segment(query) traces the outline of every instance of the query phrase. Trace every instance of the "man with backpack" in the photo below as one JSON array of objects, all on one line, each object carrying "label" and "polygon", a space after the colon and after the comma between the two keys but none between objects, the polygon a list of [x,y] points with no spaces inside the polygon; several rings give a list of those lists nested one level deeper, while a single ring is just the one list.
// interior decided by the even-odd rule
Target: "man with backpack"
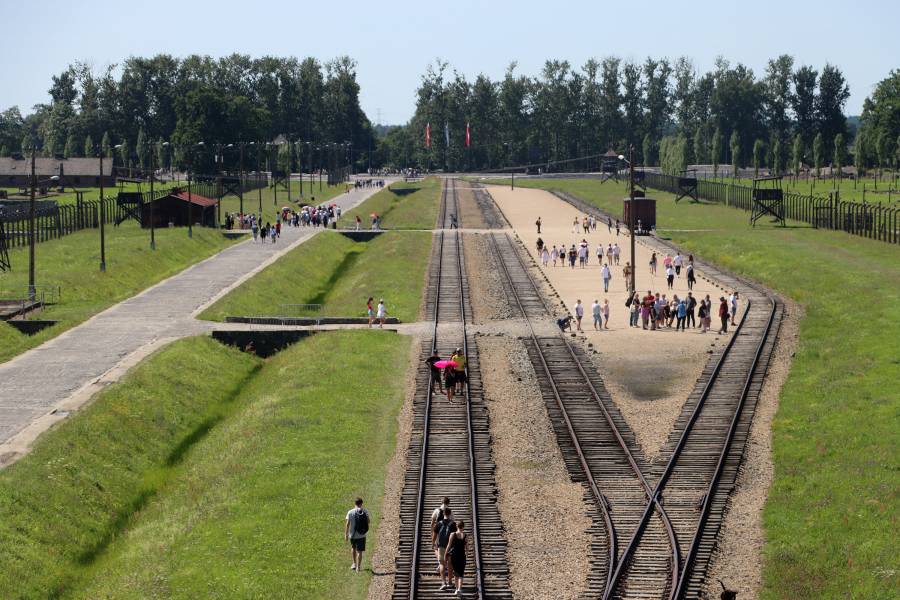
[{"label": "man with backpack", "polygon": [[436,552],[439,562],[439,568],[442,584],[440,590],[452,588],[446,562],[446,553],[449,543],[451,534],[456,531],[456,526],[452,516],[452,512],[449,506],[445,506],[443,513],[443,519],[437,521],[432,530],[432,545]]},{"label": "man with backpack", "polygon": [[[433,533],[436,529],[437,525],[444,520],[444,512],[450,505],[450,498],[444,495],[441,505],[432,512],[431,519],[431,529]],[[438,552],[435,548],[435,554],[438,559],[438,567],[435,572],[440,573],[442,557],[441,557]]]},{"label": "man with backpack", "polygon": [[369,528],[370,516],[367,510],[361,506],[364,504],[362,498],[357,498],[355,502],[355,507],[350,509],[347,514],[345,521],[345,539],[350,541],[352,560],[351,569],[357,572],[361,572],[361,565],[363,554],[365,548],[366,536]]}]

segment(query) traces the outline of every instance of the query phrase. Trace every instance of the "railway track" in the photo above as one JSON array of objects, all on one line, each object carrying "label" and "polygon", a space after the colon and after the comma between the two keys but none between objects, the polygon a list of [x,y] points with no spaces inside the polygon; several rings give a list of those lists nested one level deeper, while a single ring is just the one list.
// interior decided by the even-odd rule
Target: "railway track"
[{"label": "railway track", "polygon": [[[571,475],[587,486],[587,500],[595,506],[593,534],[604,547],[592,546],[592,572],[585,598],[701,598],[705,592],[706,572],[738,473],[759,392],[762,388],[784,306],[766,290],[715,267],[698,261],[698,267],[712,280],[743,292],[748,307],[724,351],[713,357],[682,412],[658,462],[648,466],[634,450],[633,436],[610,400],[586,356],[563,337],[539,338],[533,332],[526,344]],[[507,289],[525,319],[540,317],[542,299],[511,237],[494,235],[493,242],[508,284]],[[673,245],[654,239],[651,243],[664,251],[677,250]],[[586,212],[606,215],[583,204],[575,206]]]},{"label": "railway track", "polygon": [[[446,598],[449,593],[439,590],[441,580],[436,572],[437,561],[431,547],[430,515],[445,495],[450,497],[455,519],[465,519],[470,540],[464,593],[467,598],[508,600],[511,596],[504,535],[496,501],[495,467],[491,457],[489,419],[483,396],[476,343],[466,326],[470,323],[469,295],[461,235],[457,232],[439,231],[434,244],[427,297],[429,319],[433,320],[432,339],[422,344],[423,361],[434,349],[446,358],[459,346],[468,358],[468,381],[463,395],[452,404],[442,395],[433,393],[431,375],[421,368],[417,377],[414,404],[414,424],[409,448],[407,473],[401,499],[400,545],[397,555],[393,599]],[[444,181],[438,226],[449,226],[450,214],[459,214],[455,183]]]}]

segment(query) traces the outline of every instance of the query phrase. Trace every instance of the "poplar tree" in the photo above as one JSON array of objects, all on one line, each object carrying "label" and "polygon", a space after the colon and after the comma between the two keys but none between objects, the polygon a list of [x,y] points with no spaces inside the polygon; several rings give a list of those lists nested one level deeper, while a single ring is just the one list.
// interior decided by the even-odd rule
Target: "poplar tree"
[{"label": "poplar tree", "polygon": [[93,140],[90,134],[88,134],[85,139],[84,144],[84,148],[83,157],[94,157],[95,151]]},{"label": "poplar tree", "polygon": [[799,176],[803,160],[804,152],[804,147],[802,135],[798,132],[795,136],[792,148],[792,166],[795,176]]},{"label": "poplar tree", "polygon": [[833,159],[834,167],[837,171],[837,175],[840,179],[842,175],[842,168],[845,160],[846,152],[846,145],[844,139],[844,134],[838,133],[834,139],[834,155]]},{"label": "poplar tree", "polygon": [[758,177],[760,167],[764,161],[765,145],[763,141],[757,138],[754,143],[753,148],[753,157],[754,177]]},{"label": "poplar tree", "polygon": [[722,151],[722,134],[720,129],[718,126],[714,131],[711,143],[711,155],[714,173],[714,177],[717,176],[718,169]]},{"label": "poplar tree", "polygon": [[813,156],[816,178],[820,177],[820,171],[823,163],[824,143],[822,134],[820,132],[816,134],[813,143]]},{"label": "poplar tree", "polygon": [[736,179],[738,172],[738,167],[740,163],[740,159],[741,143],[740,136],[737,130],[733,130],[729,141],[732,163],[732,177]]}]

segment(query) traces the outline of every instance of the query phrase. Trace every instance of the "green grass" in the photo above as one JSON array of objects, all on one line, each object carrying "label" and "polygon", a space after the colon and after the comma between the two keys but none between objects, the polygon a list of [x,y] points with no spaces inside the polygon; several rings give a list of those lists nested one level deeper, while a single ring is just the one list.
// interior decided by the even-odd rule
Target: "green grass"
[{"label": "green grass", "polygon": [[[394,449],[397,413],[402,402],[410,339],[380,332],[335,332],[311,336],[265,361],[218,346],[207,339],[193,338],[163,350],[110,390],[90,408],[95,421],[110,413],[140,413],[140,418],[94,424],[105,435],[74,430],[91,415],[83,414],[47,436],[40,448],[0,476],[0,499],[13,498],[0,523],[19,543],[2,545],[1,554],[31,553],[0,574],[0,598],[57,596],[65,598],[364,598],[371,574],[352,575],[347,568],[349,553],[343,538],[343,517],[357,494],[365,498],[373,517],[373,533],[381,513],[384,468]],[[100,495],[94,480],[121,491],[123,512],[96,511],[78,500]],[[165,379],[175,372],[171,393],[147,393],[147,380]],[[314,377],[303,365],[321,364],[322,357],[341,357],[340,368],[317,369]],[[195,415],[214,414],[215,423],[200,435],[191,435],[207,421]],[[170,433],[182,412],[193,425]],[[152,480],[154,493],[144,497],[141,477]],[[366,564],[378,539],[370,532]],[[94,474],[82,463],[110,466]],[[37,512],[48,504],[59,508],[47,515]],[[106,453],[106,436],[117,442]],[[141,452],[142,444],[155,447],[152,453]],[[96,539],[109,540],[96,552]],[[162,411],[177,402],[182,410]],[[115,536],[104,535],[114,523]]]},{"label": "green grass", "polygon": [[[234,243],[219,232],[208,228],[195,228],[193,238],[188,238],[184,228],[156,229],[157,251],[149,250],[149,233],[132,221],[119,226],[106,228],[107,273],[99,273],[100,247],[98,230],[85,230],[58,239],[40,243],[36,247],[36,283],[38,288],[59,287],[62,302],[45,310],[38,318],[58,320],[58,324],[33,336],[23,335],[8,325],[0,323],[0,362],[5,361],[54,337],[116,303],[129,297]],[[28,251],[26,247],[9,250],[13,271],[0,273],[0,297],[23,297],[28,284]]]},{"label": "green grass", "polygon": [[[201,318],[222,321],[227,316],[288,316],[311,315],[364,317],[367,297],[385,298],[388,315],[397,317],[404,321],[417,320],[432,236],[430,232],[384,232],[369,242],[355,242],[336,232],[324,231],[298,247],[221,299],[201,314]],[[324,304],[321,313],[293,312],[280,306],[286,304]]]},{"label": "green grass", "polygon": [[97,556],[131,523],[132,515],[163,489],[192,441],[197,441],[212,423],[234,407],[233,397],[262,361],[226,347],[207,338],[196,338],[174,343],[133,370],[122,383],[103,391],[89,407],[40,438],[29,455],[0,472],[0,564],[0,598],[47,598],[74,585]]},{"label": "green grass", "polygon": [[[764,584],[762,599],[892,598],[900,587],[900,557],[896,545],[897,517],[900,512],[900,480],[898,464],[900,395],[900,360],[897,353],[900,325],[896,309],[900,302],[900,248],[838,232],[815,230],[807,226],[749,228],[748,213],[718,205],[674,204],[672,195],[651,190],[650,195],[658,199],[658,231],[707,260],[759,281],[800,303],[804,309],[799,344],[773,427],[776,474],[764,514],[767,543],[764,549]],[[613,213],[620,214],[625,187],[588,181],[528,181],[523,186],[561,189],[580,196]]]},{"label": "green grass", "polygon": [[[890,176],[886,173],[884,179],[880,179],[877,183],[877,191],[874,187],[874,182],[871,173],[854,184],[853,180],[847,179],[837,182],[831,179],[813,179],[801,178],[795,181],[788,177],[783,178],[783,189],[787,192],[791,192],[806,195],[812,194],[818,196],[827,197],[830,192],[839,191],[842,200],[860,202],[864,199],[868,202],[889,202],[893,205],[900,201],[900,191],[895,183],[891,194],[886,193],[891,186]],[[731,179],[730,177],[719,177],[714,180],[724,183],[733,183],[741,186],[752,187],[752,179],[746,178]]]},{"label": "green grass", "polygon": [[343,214],[339,223],[340,227],[351,228],[355,227],[355,218],[358,214],[362,221],[362,227],[368,229],[371,224],[371,213],[378,214],[381,218],[381,228],[386,229],[433,229],[436,223],[442,183],[439,178],[430,177],[418,182],[397,182],[375,194],[353,210]]}]

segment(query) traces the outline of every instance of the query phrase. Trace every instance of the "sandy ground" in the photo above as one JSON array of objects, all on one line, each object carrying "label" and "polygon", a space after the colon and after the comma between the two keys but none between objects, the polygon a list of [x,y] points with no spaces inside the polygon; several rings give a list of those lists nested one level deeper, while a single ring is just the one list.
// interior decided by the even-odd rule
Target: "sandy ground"
[{"label": "sandy ground", "polygon": [[500,511],[503,523],[515,525],[507,528],[507,553],[510,569],[510,584],[515,598],[576,598],[585,587],[590,568],[589,560],[591,519],[585,515],[582,486],[570,480],[539,390],[535,375],[525,350],[519,341],[500,336],[479,338],[479,350],[485,394],[490,412]]},{"label": "sandy ground", "polygon": [[737,591],[739,598],[757,598],[762,581],[762,549],[765,543],[762,515],[764,506],[774,475],[771,424],[778,407],[781,388],[789,375],[792,357],[799,340],[799,325],[803,310],[795,303],[786,301],[783,320],[769,368],[757,405],[735,491],[731,495],[718,546],[709,568],[707,580],[712,597],[718,597],[721,588],[716,580],[721,579],[729,589]]},{"label": "sandy ground", "polygon": [[411,366],[407,369],[405,385],[406,393],[404,403],[398,415],[398,429],[396,439],[395,452],[386,468],[382,512],[376,533],[376,541],[371,558],[371,569],[374,575],[369,585],[368,598],[372,600],[390,600],[393,591],[396,553],[399,546],[400,514],[400,503],[407,465],[407,455],[412,428],[416,370],[419,364],[422,340],[414,336],[411,345],[409,360]]},{"label": "sandy ground", "polygon": [[[728,342],[723,335],[716,343],[714,334],[701,334],[698,329],[678,333],[673,328],[654,331],[628,327],[627,294],[623,268],[630,259],[630,240],[624,228],[618,237],[614,227],[610,234],[605,223],[585,235],[581,228],[573,234],[573,220],[585,215],[547,191],[523,188],[511,189],[501,186],[488,186],[490,193],[501,208],[532,258],[539,263],[535,245],[539,236],[551,247],[578,245],[585,238],[589,244],[590,256],[586,268],[563,266],[540,268],[571,314],[579,298],[585,306],[584,332],[578,336],[596,350],[595,361],[614,400],[633,429],[645,455],[650,459],[659,452],[707,360],[710,344]],[[636,245],[636,289],[643,294],[650,290],[671,296],[685,297],[688,292],[684,269],[675,281],[673,290],[667,290],[662,263],[665,256],[658,255],[658,274],[654,277],[649,271],[650,250],[640,242]],[[608,293],[604,293],[596,251],[598,245],[618,244],[621,248],[620,265],[611,267],[612,275]],[[608,301],[610,306],[609,329],[594,332],[590,315],[593,300]],[[716,301],[722,294],[721,289],[705,280],[698,268],[693,293],[698,299],[708,294]],[[537,234],[535,222],[539,215],[542,222],[541,235]]]}]

